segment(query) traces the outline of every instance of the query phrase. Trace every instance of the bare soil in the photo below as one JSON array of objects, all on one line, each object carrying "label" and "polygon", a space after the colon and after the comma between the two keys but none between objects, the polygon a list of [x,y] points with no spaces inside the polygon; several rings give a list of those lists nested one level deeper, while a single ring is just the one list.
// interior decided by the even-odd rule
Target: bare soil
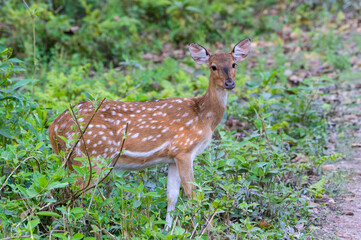
[{"label": "bare soil", "polygon": [[330,93],[324,100],[329,102],[334,106],[335,114],[329,120],[334,129],[333,133],[329,141],[329,151],[342,153],[344,156],[342,160],[334,163],[323,165],[323,170],[329,172],[329,185],[338,185],[334,182],[339,182],[339,189],[334,189],[337,193],[334,197],[330,197],[332,194],[322,200],[320,204],[318,213],[321,224],[320,229],[316,234],[316,239],[344,239],[361,240],[361,73],[354,72],[347,81],[340,82],[331,87]]}]

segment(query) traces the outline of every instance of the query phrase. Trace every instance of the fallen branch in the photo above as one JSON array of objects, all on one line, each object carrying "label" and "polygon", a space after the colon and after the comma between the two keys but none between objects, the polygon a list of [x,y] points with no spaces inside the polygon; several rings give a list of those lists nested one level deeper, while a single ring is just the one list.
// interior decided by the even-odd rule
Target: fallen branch
[{"label": "fallen branch", "polygon": [[357,143],[353,144],[351,144],[351,147],[356,148],[361,148],[361,144]]}]

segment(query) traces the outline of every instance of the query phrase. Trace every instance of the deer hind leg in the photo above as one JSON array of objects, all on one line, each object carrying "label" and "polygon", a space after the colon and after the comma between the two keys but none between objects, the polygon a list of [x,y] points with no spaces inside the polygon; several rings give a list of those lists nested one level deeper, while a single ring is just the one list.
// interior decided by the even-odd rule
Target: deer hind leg
[{"label": "deer hind leg", "polygon": [[175,163],[171,163],[168,167],[167,189],[167,193],[168,203],[166,219],[167,224],[166,225],[166,230],[168,231],[172,225],[173,219],[171,216],[171,212],[174,211],[177,200],[179,195],[180,183],[180,179],[177,166]]}]

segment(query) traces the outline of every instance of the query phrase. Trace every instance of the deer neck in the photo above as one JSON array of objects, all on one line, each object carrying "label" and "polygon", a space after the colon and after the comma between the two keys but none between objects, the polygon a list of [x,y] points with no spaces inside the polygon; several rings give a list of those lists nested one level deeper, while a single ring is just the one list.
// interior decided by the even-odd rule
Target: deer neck
[{"label": "deer neck", "polygon": [[205,94],[200,97],[199,108],[201,117],[205,123],[209,125],[212,131],[212,133],[221,121],[224,115],[226,108],[228,92],[223,88],[218,87],[213,83],[214,81],[210,78],[209,85],[208,89]]}]

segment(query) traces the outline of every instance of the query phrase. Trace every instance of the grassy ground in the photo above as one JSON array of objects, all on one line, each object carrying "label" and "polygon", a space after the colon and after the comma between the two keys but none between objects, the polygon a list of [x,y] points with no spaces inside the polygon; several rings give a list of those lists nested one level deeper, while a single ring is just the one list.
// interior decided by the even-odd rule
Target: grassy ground
[{"label": "grassy ground", "polygon": [[[156,3],[144,0],[135,2],[101,1],[80,1],[70,6],[69,2],[47,1],[30,2],[30,10],[20,3],[6,2],[1,10],[0,25],[3,30],[0,34],[1,51],[0,134],[2,138],[0,145],[0,238],[113,239],[189,239],[304,239],[311,238],[320,220],[313,203],[324,196],[329,179],[322,174],[321,166],[324,162],[336,160],[341,156],[329,146],[330,125],[328,120],[334,105],[326,99],[328,86],[337,83],[338,79],[359,69],[361,44],[357,16],[359,12],[357,4],[316,3],[277,1],[235,3],[219,1],[180,2],[160,1]],[[227,113],[217,129],[211,146],[195,160],[197,198],[187,202],[186,196],[181,196],[175,212],[175,225],[168,233],[163,230],[167,203],[165,190],[167,165],[138,172],[120,172],[112,174],[105,184],[99,184],[96,191],[82,194],[81,198],[70,199],[80,189],[73,183],[79,175],[87,181],[89,177],[86,162],[74,174],[61,167],[65,157],[53,155],[47,136],[47,128],[53,119],[70,105],[80,101],[102,99],[138,101],[181,96],[186,97],[203,94],[208,84],[208,68],[194,65],[187,51],[187,42],[194,41],[214,51],[226,51],[244,37],[252,37],[252,55],[237,67],[237,88],[229,95]],[[7,47],[12,47],[14,51],[12,59],[10,51]],[[29,11],[35,14],[33,24]],[[106,187],[113,189],[108,197]],[[35,36],[35,52],[33,48],[33,32]],[[92,180],[103,177],[93,175]],[[104,167],[103,173],[110,171]]]}]

